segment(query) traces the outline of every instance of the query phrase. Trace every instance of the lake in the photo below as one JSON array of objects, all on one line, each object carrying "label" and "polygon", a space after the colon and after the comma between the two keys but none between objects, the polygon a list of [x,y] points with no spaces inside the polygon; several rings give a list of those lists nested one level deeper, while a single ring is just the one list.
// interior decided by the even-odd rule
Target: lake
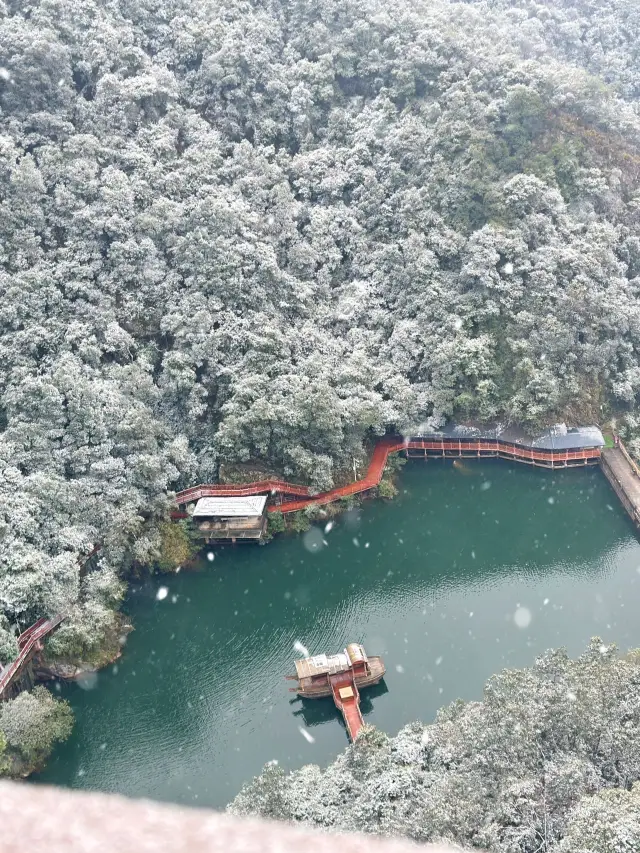
[{"label": "lake", "polygon": [[[294,672],[295,643],[301,643],[313,654],[340,651],[348,641],[361,641],[370,654],[382,654],[388,670],[383,684],[362,692],[364,719],[393,735],[411,720],[431,721],[439,707],[456,699],[481,699],[484,680],[504,667],[527,666],[547,647],[566,646],[573,656],[580,653],[594,634],[623,648],[639,645],[640,545],[630,522],[599,469],[548,471],[492,460],[465,460],[460,470],[445,460],[410,461],[399,476],[400,495],[393,502],[371,501],[335,520],[331,530],[321,521],[308,534],[277,539],[265,547],[246,545],[216,549],[213,561],[204,559],[200,571],[158,577],[132,588],[124,607],[135,625],[118,663],[100,672],[93,690],[64,684],[60,692],[73,706],[77,724],[69,741],[57,749],[38,781],[221,809],[266,762],[275,759],[286,769],[313,762],[325,766],[347,745],[346,732],[331,699],[297,701],[283,675]],[[167,587],[167,596],[158,601],[159,587]]]}]

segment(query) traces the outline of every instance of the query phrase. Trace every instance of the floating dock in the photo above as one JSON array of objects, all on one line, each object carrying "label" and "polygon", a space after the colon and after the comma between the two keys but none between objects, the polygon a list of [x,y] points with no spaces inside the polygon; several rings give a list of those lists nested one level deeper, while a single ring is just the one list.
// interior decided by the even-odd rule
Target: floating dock
[{"label": "floating dock", "polygon": [[378,656],[368,657],[362,645],[355,643],[349,643],[343,652],[332,656],[319,655],[296,660],[296,676],[285,676],[290,680],[298,680],[298,685],[290,690],[305,698],[320,698],[332,696],[336,706],[343,716],[348,735],[351,741],[355,740],[363,724],[363,720],[359,705],[360,701],[359,688],[371,686],[380,682],[386,671],[382,659]]}]

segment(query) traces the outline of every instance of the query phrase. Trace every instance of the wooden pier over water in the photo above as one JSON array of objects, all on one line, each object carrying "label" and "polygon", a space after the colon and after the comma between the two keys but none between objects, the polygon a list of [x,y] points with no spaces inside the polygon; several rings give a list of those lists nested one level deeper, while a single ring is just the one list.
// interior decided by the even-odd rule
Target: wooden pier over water
[{"label": "wooden pier over water", "polygon": [[172,514],[172,519],[188,518],[187,506],[205,497],[216,497],[234,495],[252,495],[269,492],[272,498],[267,512],[279,511],[284,514],[303,510],[312,505],[318,506],[374,489],[381,481],[389,454],[403,452],[408,456],[447,458],[472,458],[493,457],[551,469],[599,464],[601,451],[600,444],[574,449],[542,449],[499,438],[486,438],[482,439],[437,437],[429,438],[403,438],[399,436],[386,436],[377,442],[366,474],[359,480],[323,493],[313,495],[309,487],[276,479],[272,479],[248,484],[203,484],[176,493],[177,508]]},{"label": "wooden pier over water", "polygon": [[616,447],[603,449],[601,457],[601,466],[603,471],[627,512],[636,525],[640,528],[640,470],[622,443],[619,439]]}]

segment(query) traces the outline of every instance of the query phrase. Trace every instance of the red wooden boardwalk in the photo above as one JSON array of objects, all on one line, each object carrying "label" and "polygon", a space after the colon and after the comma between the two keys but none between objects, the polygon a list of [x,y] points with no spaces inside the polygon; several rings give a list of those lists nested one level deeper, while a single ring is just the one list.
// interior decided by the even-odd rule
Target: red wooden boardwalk
[{"label": "red wooden boardwalk", "polygon": [[[331,684],[334,701],[337,707],[342,713],[350,740],[354,741],[364,723],[359,705],[360,699],[358,688],[351,672],[343,672],[332,676],[329,679]],[[340,695],[341,688],[350,688],[352,695],[349,697],[344,697]]]},{"label": "red wooden boardwalk", "polygon": [[60,614],[49,619],[45,618],[40,619],[18,637],[19,653],[15,660],[0,671],[0,700],[5,698],[4,694],[13,681],[18,677],[34,652],[38,650],[40,642],[65,619],[66,615]]},{"label": "red wooden boardwalk", "polygon": [[[566,467],[573,465],[594,464],[600,461],[600,447],[576,450],[544,451],[496,439],[472,440],[443,439],[429,440],[415,439],[407,440],[394,436],[387,436],[377,442],[367,471],[363,479],[312,496],[309,487],[271,479],[248,484],[228,485],[201,485],[176,493],[177,506],[184,506],[203,497],[213,497],[235,495],[243,496],[269,492],[274,495],[294,496],[298,499],[271,504],[267,511],[287,513],[303,510],[312,505],[322,505],[372,489],[380,483],[389,454],[400,451],[420,451],[429,456],[453,457],[458,456],[484,456],[505,458],[527,464],[551,468]],[[173,518],[187,517],[185,512],[177,511],[172,514]]]}]

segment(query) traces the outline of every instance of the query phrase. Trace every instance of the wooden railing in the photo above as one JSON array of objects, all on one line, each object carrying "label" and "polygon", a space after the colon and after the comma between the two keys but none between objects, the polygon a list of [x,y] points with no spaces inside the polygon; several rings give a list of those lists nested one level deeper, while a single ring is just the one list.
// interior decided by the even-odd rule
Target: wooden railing
[{"label": "wooden railing", "polygon": [[625,458],[638,478],[640,479],[640,469],[628,452],[625,446],[622,441],[618,437],[618,443],[617,445]]},{"label": "wooden railing", "polygon": [[6,698],[5,694],[9,686],[19,675],[23,668],[27,663],[41,641],[50,633],[66,618],[66,614],[60,614],[49,619],[45,618],[40,619],[18,637],[19,655],[0,672],[0,700]]},{"label": "wooden railing", "polygon": [[[562,467],[572,463],[594,463],[600,460],[600,447],[585,448],[580,450],[541,450],[496,439],[470,440],[445,439],[427,440],[418,438],[408,439],[392,436],[381,439],[376,445],[367,472],[363,478],[347,485],[314,495],[310,494],[311,488],[276,479],[270,479],[249,484],[227,485],[207,484],[194,487],[177,493],[176,502],[180,507],[204,497],[214,497],[234,495],[247,496],[263,492],[281,495],[299,496],[299,500],[292,500],[279,504],[273,504],[268,507],[269,512],[279,511],[285,513],[300,511],[311,505],[322,505],[369,490],[380,483],[389,454],[405,450],[422,450],[428,453],[446,456],[473,453],[479,455],[499,456],[530,464],[540,464],[546,467]],[[175,511],[172,518],[187,517],[184,511]]]}]

